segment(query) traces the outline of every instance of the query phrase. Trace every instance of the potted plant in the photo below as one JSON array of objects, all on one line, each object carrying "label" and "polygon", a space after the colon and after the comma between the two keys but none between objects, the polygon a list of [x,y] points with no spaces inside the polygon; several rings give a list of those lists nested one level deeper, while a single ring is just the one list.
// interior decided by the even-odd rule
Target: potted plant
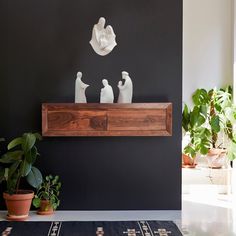
[{"label": "potted plant", "polygon": [[224,163],[224,160],[227,154],[230,160],[236,159],[236,135],[233,126],[236,120],[236,108],[232,100],[232,89],[230,86],[225,89],[212,89],[208,91],[204,89],[197,89],[193,96],[193,108],[191,109],[185,104],[182,116],[182,129],[190,135],[190,141],[184,148],[184,154],[185,154],[193,158],[199,153],[207,157],[209,167],[214,168],[221,168]]},{"label": "potted plant", "polygon": [[7,147],[8,151],[0,158],[1,167],[0,176],[0,182],[6,180],[6,190],[3,194],[6,204],[8,211],[7,219],[21,221],[27,219],[34,194],[34,192],[30,190],[24,190],[20,189],[20,182],[22,178],[26,178],[27,182],[36,189],[42,182],[42,177],[41,173],[37,168],[33,166],[39,154],[35,145],[37,140],[41,140],[41,135],[37,133],[24,133],[22,136],[14,139],[9,143]]},{"label": "potted plant", "polygon": [[55,176],[49,175],[45,177],[45,179],[38,189],[36,194],[33,200],[33,204],[36,208],[40,208],[37,212],[38,214],[43,215],[48,215],[53,214],[54,210],[56,210],[60,203],[60,201],[58,197],[60,192],[59,191],[61,187],[61,182],[59,182],[59,176]]}]

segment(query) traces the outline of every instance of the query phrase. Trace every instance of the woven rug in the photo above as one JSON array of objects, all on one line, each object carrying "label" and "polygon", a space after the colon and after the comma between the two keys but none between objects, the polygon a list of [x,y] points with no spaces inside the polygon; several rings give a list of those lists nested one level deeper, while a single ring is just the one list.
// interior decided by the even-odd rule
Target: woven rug
[{"label": "woven rug", "polygon": [[58,221],[52,222],[14,222],[2,221],[0,224],[0,231],[2,236],[68,236],[182,236],[182,235],[177,226],[171,221],[137,221],[105,222],[80,222],[76,221],[70,222],[62,222]]}]

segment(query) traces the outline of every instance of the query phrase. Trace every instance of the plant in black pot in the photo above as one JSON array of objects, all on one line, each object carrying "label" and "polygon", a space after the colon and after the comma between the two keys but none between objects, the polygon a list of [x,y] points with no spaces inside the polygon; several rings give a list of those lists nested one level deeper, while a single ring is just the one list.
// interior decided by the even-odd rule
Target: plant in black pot
[{"label": "plant in black pot", "polygon": [[197,89],[192,98],[193,98],[194,107],[190,110],[186,104],[184,107],[182,118],[182,126],[185,132],[187,132],[190,136],[190,141],[184,148],[184,153],[194,159],[198,153],[206,155],[209,167],[214,168],[221,168],[225,162],[226,154],[230,160],[234,160],[236,157],[236,134],[233,128],[236,120],[236,108],[232,100],[232,89],[230,86],[225,89],[212,89],[208,91],[204,89]]},{"label": "plant in black pot", "polygon": [[38,189],[36,194],[33,200],[33,204],[36,208],[40,208],[37,212],[38,214],[43,215],[48,215],[53,214],[54,210],[56,210],[60,203],[59,196],[61,186],[61,182],[59,182],[59,176],[55,176],[49,175],[47,176],[46,176],[43,182]]},{"label": "plant in black pot", "polygon": [[9,143],[7,147],[8,151],[0,158],[1,167],[0,176],[0,181],[6,181],[6,190],[3,194],[6,204],[8,211],[7,219],[12,220],[17,220],[19,221],[27,219],[29,212],[32,200],[34,196],[34,192],[30,190],[24,190],[20,189],[20,182],[22,178],[26,178],[27,182],[34,188],[38,188],[42,181],[42,176],[40,171],[34,166],[33,166],[39,154],[36,147],[36,142],[41,139],[41,135],[37,133],[24,133],[22,136],[14,139]]}]

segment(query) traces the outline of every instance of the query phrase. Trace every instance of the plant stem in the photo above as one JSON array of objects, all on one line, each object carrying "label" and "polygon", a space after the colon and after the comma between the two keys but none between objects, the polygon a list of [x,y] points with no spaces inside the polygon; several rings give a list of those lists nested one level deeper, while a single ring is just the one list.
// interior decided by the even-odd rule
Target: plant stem
[{"label": "plant stem", "polygon": [[21,177],[19,177],[17,181],[16,190],[16,195],[18,193],[19,189],[20,181]]},{"label": "plant stem", "polygon": [[[214,102],[213,95],[214,92],[212,90],[212,93],[210,95],[211,100],[210,105],[210,118],[214,117],[216,115]],[[212,133],[212,144],[213,148],[216,148],[216,144],[218,137],[217,133],[213,132],[215,131],[211,129]]]}]

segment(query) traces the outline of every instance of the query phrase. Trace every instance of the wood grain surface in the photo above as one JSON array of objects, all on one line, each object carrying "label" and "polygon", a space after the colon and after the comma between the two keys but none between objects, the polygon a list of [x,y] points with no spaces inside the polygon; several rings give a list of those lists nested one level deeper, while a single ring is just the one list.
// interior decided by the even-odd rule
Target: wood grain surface
[{"label": "wood grain surface", "polygon": [[44,103],[42,106],[42,132],[43,136],[172,136],[172,103],[144,103],[122,104],[107,104],[93,103],[85,104],[63,103]]}]

